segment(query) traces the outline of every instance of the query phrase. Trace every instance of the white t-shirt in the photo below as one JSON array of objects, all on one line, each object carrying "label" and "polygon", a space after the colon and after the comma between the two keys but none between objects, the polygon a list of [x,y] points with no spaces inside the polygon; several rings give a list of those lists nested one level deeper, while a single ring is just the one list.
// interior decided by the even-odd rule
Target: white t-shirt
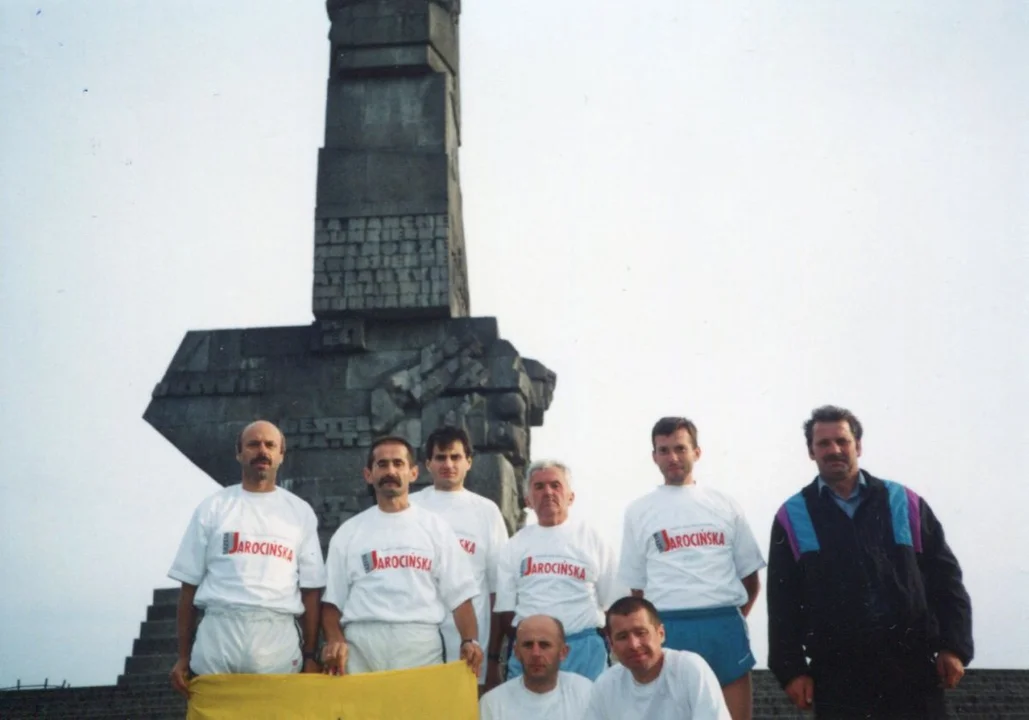
[{"label": "white t-shirt", "polygon": [[407,509],[388,514],[374,506],[345,521],[331,538],[326,562],[328,579],[323,601],[335,605],[341,612],[343,625],[361,621],[438,624],[460,604],[476,595],[478,590],[470,564],[454,533],[442,518],[433,513],[413,505]]},{"label": "white t-shirt", "polygon": [[[465,489],[449,492],[430,487],[409,496],[411,504],[433,511],[447,522],[454,531],[462,548],[470,561],[478,593],[473,601],[479,629],[479,642],[482,648],[488,648],[491,614],[489,596],[496,588],[496,570],[500,552],[508,540],[506,525],[497,505],[487,498]],[[461,639],[453,622],[452,614],[447,614],[441,626],[447,645],[448,658],[456,658]]]},{"label": "white t-shirt", "polygon": [[747,602],[747,592],[740,579],[764,567],[765,561],[740,506],[733,500],[720,492],[696,485],[674,486],[663,485],[632,503],[626,510],[620,564],[620,579],[631,588],[644,590],[644,595],[660,610],[677,610],[716,607],[741,607]]},{"label": "white t-shirt", "polygon": [[194,602],[200,608],[256,607],[296,615],[304,614],[299,588],[320,588],[326,585],[326,573],[317,532],[317,519],[310,505],[286,489],[278,487],[270,493],[245,491],[241,485],[233,485],[217,492],[203,501],[195,511],[168,574],[174,580],[198,586]]},{"label": "white t-shirt", "polygon": [[515,678],[497,687],[483,696],[480,701],[480,720],[528,720],[537,718],[541,720],[582,720],[590,700],[593,684],[589,679],[575,673],[568,673],[561,671],[558,676],[557,686],[548,693],[537,693],[526,689],[522,677]]},{"label": "white t-shirt", "polygon": [[706,662],[693,652],[664,649],[664,663],[660,675],[652,682],[642,685],[637,683],[628,669],[621,665],[611,666],[595,681],[585,720],[731,720],[718,680]]},{"label": "white t-shirt", "polygon": [[514,624],[529,616],[543,614],[560,619],[568,635],[604,625],[604,610],[621,595],[616,582],[616,563],[614,550],[596,530],[580,521],[570,518],[560,525],[549,527],[534,525],[524,527],[509,540],[501,555],[498,571],[495,612],[515,611]]}]

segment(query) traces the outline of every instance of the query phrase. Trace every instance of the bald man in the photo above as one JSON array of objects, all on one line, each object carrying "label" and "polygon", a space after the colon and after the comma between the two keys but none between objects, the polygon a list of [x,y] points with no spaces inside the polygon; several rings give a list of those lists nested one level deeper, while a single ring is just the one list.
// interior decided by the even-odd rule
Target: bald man
[{"label": "bald man", "polygon": [[581,720],[589,705],[593,683],[580,674],[560,671],[561,662],[568,656],[569,651],[563,626],[559,620],[545,615],[533,615],[522,620],[517,627],[513,651],[523,668],[523,674],[501,685],[484,695],[480,702],[480,720],[520,720],[524,718],[545,718],[549,720]]},{"label": "bald man", "polygon": [[[236,441],[236,457],[241,467],[242,483],[221,489],[202,502],[193,515],[168,576],[182,583],[177,612],[178,659],[169,676],[173,687],[186,696],[189,676],[227,673],[274,674],[321,671],[315,656],[318,635],[321,592],[327,580],[317,532],[317,518],[308,503],[276,484],[277,471],[284,459],[285,439],[280,430],[268,421],[257,421],[246,426]],[[198,607],[205,612],[191,647]]]}]

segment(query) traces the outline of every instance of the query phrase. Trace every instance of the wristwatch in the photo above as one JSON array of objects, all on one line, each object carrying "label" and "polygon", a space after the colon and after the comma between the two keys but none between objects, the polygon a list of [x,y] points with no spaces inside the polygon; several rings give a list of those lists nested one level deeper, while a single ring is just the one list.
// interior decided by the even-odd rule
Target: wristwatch
[{"label": "wristwatch", "polygon": [[462,640],[458,648],[463,648],[467,644],[473,644],[478,647],[480,647],[479,643],[478,643],[477,639],[473,638],[467,638]]},{"label": "wristwatch", "polygon": [[304,651],[302,654],[304,660],[314,660],[315,662],[319,662],[319,654],[317,650],[313,651]]}]

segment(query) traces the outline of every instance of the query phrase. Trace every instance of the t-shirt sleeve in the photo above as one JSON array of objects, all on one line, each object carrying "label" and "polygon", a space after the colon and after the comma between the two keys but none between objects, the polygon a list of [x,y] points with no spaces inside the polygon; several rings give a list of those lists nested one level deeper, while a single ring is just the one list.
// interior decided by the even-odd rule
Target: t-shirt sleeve
[{"label": "t-shirt sleeve", "polygon": [[614,720],[614,716],[609,716],[608,711],[617,712],[617,708],[610,708],[609,705],[614,698],[609,698],[605,697],[604,689],[605,685],[600,683],[595,683],[592,689],[588,706],[582,720]]},{"label": "t-shirt sleeve", "polygon": [[479,706],[479,716],[480,720],[495,720],[495,716],[492,709],[492,698],[488,697],[489,692],[480,699]]},{"label": "t-shirt sleeve", "polygon": [[509,540],[499,554],[497,565],[495,591],[496,595],[494,607],[494,612],[513,612],[516,608],[517,592],[516,579],[513,566],[514,561],[513,556],[514,540]]},{"label": "t-shirt sleeve", "polygon": [[333,605],[342,613],[349,595],[350,584],[348,575],[345,540],[338,532],[330,542],[326,563],[326,583],[322,601]]},{"label": "t-shirt sleeve", "polygon": [[440,594],[441,600],[448,611],[452,611],[465,601],[479,594],[478,588],[471,563],[467,555],[463,550],[455,533],[442,519],[436,521],[434,534],[438,544],[436,552],[438,562],[434,568],[434,575]]},{"label": "t-shirt sleeve", "polygon": [[615,551],[611,544],[597,532],[593,530],[596,546],[598,550],[599,570],[597,584],[597,596],[602,610],[606,610],[614,601],[628,593],[627,588],[619,582],[618,573],[618,566]]},{"label": "t-shirt sleeve", "polygon": [[623,532],[619,565],[619,580],[631,589],[645,590],[646,585],[646,548],[639,546],[636,536],[634,525],[628,511],[624,517]]},{"label": "t-shirt sleeve", "polygon": [[486,571],[488,591],[494,593],[497,589],[497,572],[500,556],[508,540],[506,525],[498,508],[493,506],[488,516],[490,525],[489,534],[488,553],[486,557]]},{"label": "t-shirt sleeve", "polygon": [[168,573],[168,577],[183,583],[198,586],[206,573],[207,563],[206,559],[210,533],[208,527],[209,503],[202,503],[194,512],[186,531],[182,539],[176,556]]},{"label": "t-shirt sleeve", "polygon": [[753,533],[740,506],[733,501],[733,508],[735,512],[735,541],[733,549],[733,555],[738,577],[742,579],[765,567],[766,563]]},{"label": "t-shirt sleeve", "polygon": [[686,689],[689,694],[689,702],[692,712],[691,717],[715,720],[732,720],[725,702],[721,687],[713,671],[707,663],[698,656],[686,657],[682,667],[686,676],[685,681],[680,686]]},{"label": "t-shirt sleeve", "polygon": [[326,584],[326,570],[321,550],[317,528],[317,518],[312,508],[305,503],[304,524],[298,558],[299,587],[305,589],[324,588]]}]

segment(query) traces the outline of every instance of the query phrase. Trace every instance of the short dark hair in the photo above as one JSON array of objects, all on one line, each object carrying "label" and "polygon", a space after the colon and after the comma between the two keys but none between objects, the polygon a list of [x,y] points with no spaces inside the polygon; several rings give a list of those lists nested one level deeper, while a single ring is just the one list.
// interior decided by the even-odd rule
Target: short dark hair
[{"label": "short dark hair", "polygon": [[651,433],[652,439],[652,447],[656,450],[656,436],[669,436],[681,429],[685,429],[690,436],[695,450],[697,448],[698,436],[696,425],[690,420],[684,417],[662,417],[654,426]]},{"label": "short dark hair", "polygon": [[427,463],[431,459],[436,448],[443,449],[459,441],[463,447],[465,454],[468,458],[472,458],[472,444],[468,433],[464,428],[452,426],[441,426],[432,432],[428,437],[425,444],[425,459]]},{"label": "short dark hair", "polygon": [[847,409],[831,405],[824,405],[813,410],[810,417],[803,425],[804,432],[808,448],[812,448],[814,425],[819,422],[833,423],[846,421],[856,441],[861,441],[863,433],[863,428],[857,417]]},{"label": "short dark hair", "polygon": [[372,469],[374,460],[374,452],[377,447],[386,444],[398,444],[404,446],[407,451],[409,465],[416,465],[416,451],[410,442],[403,437],[390,435],[377,438],[372,443],[368,451],[366,463],[367,469]]},{"label": "short dark hair", "polygon": [[[237,435],[236,444],[236,449],[238,455],[242,452],[242,441],[244,432],[255,423],[263,421],[259,419],[251,422],[244,426]],[[277,426],[274,427],[279,431],[280,437],[281,451],[284,455],[286,448],[286,437],[283,431]],[[275,423],[269,423],[273,425]]]},{"label": "short dark hair", "polygon": [[649,618],[655,626],[660,626],[662,623],[660,616],[655,606],[648,600],[642,597],[630,596],[625,596],[615,601],[606,612],[605,617],[605,631],[610,637],[611,625],[611,617],[615,615],[625,617],[630,615],[640,610],[644,610]]}]

